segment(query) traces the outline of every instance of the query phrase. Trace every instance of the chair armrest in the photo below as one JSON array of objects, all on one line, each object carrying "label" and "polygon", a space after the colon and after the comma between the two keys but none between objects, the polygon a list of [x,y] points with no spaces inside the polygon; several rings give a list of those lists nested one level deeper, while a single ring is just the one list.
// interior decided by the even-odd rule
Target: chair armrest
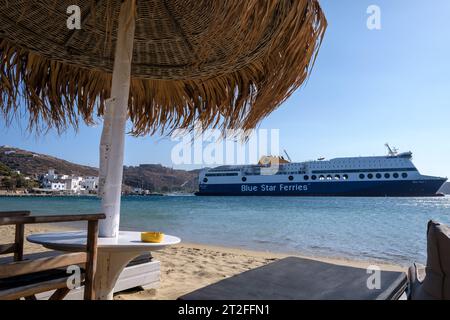
[{"label": "chair armrest", "polygon": [[31,212],[29,211],[0,211],[0,218],[9,217],[17,217],[30,216],[31,214]]},{"label": "chair armrest", "polygon": [[106,217],[104,214],[86,214],[84,215],[61,215],[39,216],[34,216],[12,217],[0,217],[0,225],[25,224],[31,224],[52,223],[65,222],[88,221],[97,221]]},{"label": "chair armrest", "polygon": [[[14,253],[14,261],[18,261],[22,260],[23,256],[24,227],[24,223],[19,222],[14,224],[16,225],[15,232],[15,243],[8,245],[4,245],[0,245],[0,254]],[[0,220],[2,221],[6,219],[18,219],[31,216],[31,211],[0,211]]]},{"label": "chair armrest", "polygon": [[4,264],[0,266],[0,279],[22,275],[26,274],[30,274],[43,271],[66,267],[72,265],[85,264],[87,260],[87,255],[84,251],[79,253],[73,253],[63,254],[51,257],[40,258],[35,260],[31,260],[15,262]]}]

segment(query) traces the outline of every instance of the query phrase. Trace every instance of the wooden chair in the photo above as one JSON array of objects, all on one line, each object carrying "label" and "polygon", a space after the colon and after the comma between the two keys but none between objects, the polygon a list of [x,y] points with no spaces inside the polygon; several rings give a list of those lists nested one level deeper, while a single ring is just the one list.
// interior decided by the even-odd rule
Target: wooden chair
[{"label": "wooden chair", "polygon": [[[14,253],[14,261],[21,261],[23,258],[23,251],[24,229],[24,224],[16,224],[15,233],[15,243],[11,244],[1,245],[0,243],[0,255],[3,254]],[[32,213],[29,211],[4,211],[0,213],[0,218],[11,217],[21,217],[28,216]]]},{"label": "wooden chair", "polygon": [[[0,265],[0,300],[13,300],[22,298],[29,299],[35,299],[35,294],[52,290],[56,290],[49,300],[61,300],[70,292],[67,283],[71,274],[67,273],[67,267],[74,265],[85,266],[81,273],[85,288],[84,299],[89,300],[95,299],[95,293],[93,289],[93,283],[95,275],[97,255],[98,220],[106,218],[104,214],[45,216],[30,216],[30,212],[23,211],[19,212],[0,212],[0,226],[11,225],[16,225],[15,239],[14,243],[0,245],[0,254],[14,254],[14,260]],[[24,226],[28,224],[44,224],[66,222],[76,222],[78,221],[87,221],[88,226],[86,251],[56,255],[35,259],[24,259],[23,251],[24,235]]]}]

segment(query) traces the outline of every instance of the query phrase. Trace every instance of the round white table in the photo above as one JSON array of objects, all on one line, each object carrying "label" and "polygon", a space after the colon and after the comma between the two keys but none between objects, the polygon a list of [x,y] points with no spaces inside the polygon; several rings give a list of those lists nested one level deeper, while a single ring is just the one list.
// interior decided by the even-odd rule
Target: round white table
[{"label": "round white table", "polygon": [[[140,255],[144,252],[156,251],[181,242],[180,238],[173,236],[165,235],[162,243],[151,243],[141,242],[141,232],[120,231],[118,238],[98,238],[98,250],[97,267],[94,285],[97,300],[112,300],[115,285],[119,276],[123,270],[132,260]],[[40,244],[49,249],[61,251],[80,251],[85,250],[86,242],[86,231],[75,231],[71,232],[60,232],[28,235],[27,240],[33,243]]]}]

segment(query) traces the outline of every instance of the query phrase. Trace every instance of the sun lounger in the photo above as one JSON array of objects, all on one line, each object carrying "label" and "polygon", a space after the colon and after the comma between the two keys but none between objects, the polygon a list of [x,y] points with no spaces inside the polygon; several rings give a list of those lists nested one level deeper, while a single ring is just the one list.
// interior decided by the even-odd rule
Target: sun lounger
[{"label": "sun lounger", "polygon": [[[405,292],[407,285],[406,273],[381,271],[380,276],[379,288],[372,288],[372,283],[368,278],[373,274],[367,272],[369,270],[331,264],[312,260],[293,257],[289,257],[261,267],[254,269],[232,277],[180,297],[179,300],[330,300],[340,299],[359,300],[391,300],[399,299]],[[368,279],[371,285],[369,289]]]},{"label": "sun lounger", "polygon": [[450,227],[434,221],[429,221],[427,231],[427,267],[415,263],[409,270],[408,274],[411,285],[410,296],[409,298],[413,300],[450,300]]}]

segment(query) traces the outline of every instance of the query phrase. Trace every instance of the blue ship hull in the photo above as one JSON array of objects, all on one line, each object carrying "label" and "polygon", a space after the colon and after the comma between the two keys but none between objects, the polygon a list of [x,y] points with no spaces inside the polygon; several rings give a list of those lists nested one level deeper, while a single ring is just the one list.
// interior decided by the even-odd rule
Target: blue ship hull
[{"label": "blue ship hull", "polygon": [[447,179],[438,179],[391,181],[364,181],[330,182],[281,183],[251,184],[199,184],[199,192],[195,195],[204,196],[336,196],[359,197],[422,197],[439,196],[438,191]]}]

